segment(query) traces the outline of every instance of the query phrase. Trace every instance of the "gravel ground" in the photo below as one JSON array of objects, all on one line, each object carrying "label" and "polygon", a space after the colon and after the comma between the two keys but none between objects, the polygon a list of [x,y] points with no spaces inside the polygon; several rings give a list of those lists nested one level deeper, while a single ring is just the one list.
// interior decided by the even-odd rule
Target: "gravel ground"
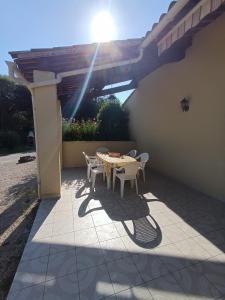
[{"label": "gravel ground", "polygon": [[38,203],[37,194],[36,165],[36,160],[21,164],[17,163],[20,156],[27,155],[35,156],[35,153],[19,153],[2,156],[0,156],[0,254],[0,300],[6,299],[6,296],[21,256],[34,219]]}]

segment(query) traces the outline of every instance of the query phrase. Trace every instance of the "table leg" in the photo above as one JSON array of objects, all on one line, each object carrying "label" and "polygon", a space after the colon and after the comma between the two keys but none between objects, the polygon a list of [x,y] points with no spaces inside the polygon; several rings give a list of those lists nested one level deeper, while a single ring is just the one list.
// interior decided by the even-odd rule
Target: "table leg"
[{"label": "table leg", "polygon": [[107,189],[109,190],[111,187],[111,172],[108,172],[107,175]]}]

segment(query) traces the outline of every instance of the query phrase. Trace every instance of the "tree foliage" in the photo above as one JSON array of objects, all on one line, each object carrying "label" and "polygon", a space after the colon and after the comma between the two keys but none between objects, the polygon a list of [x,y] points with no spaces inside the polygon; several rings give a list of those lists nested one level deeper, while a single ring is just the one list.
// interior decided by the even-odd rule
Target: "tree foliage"
[{"label": "tree foliage", "polygon": [[[94,120],[89,119],[85,120],[83,117],[81,121],[75,119],[73,122],[64,120],[63,125],[63,140],[68,141],[72,141],[85,140],[89,141],[94,140],[129,140],[128,125],[128,116],[127,112],[123,109],[118,99],[113,95],[112,95],[107,98],[101,98],[101,103],[99,107],[98,113],[94,116]],[[80,115],[81,117],[84,115]]]},{"label": "tree foliage", "polygon": [[[29,91],[26,87],[18,85],[13,82],[6,76],[0,76],[0,128],[1,146],[13,143],[13,139],[15,141],[15,145],[19,143],[19,141],[24,142],[26,137],[29,130],[33,129],[33,121],[32,106],[31,95]],[[3,142],[8,140],[6,139],[7,133],[12,142],[12,143],[8,142]]]},{"label": "tree foliage", "polygon": [[122,107],[119,101],[119,100],[114,97],[110,97],[108,101],[104,102],[100,109],[98,114],[97,116],[97,120],[99,123],[99,135],[105,140],[128,140],[129,138],[128,123],[128,114]]}]

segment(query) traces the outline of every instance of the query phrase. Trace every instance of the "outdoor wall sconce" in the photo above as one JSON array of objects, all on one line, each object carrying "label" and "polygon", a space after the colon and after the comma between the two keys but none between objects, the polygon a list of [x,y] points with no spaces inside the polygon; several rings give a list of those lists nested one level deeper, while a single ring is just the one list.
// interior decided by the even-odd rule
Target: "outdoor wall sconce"
[{"label": "outdoor wall sconce", "polygon": [[185,112],[189,111],[190,102],[187,98],[183,98],[180,102],[181,108],[183,112]]}]

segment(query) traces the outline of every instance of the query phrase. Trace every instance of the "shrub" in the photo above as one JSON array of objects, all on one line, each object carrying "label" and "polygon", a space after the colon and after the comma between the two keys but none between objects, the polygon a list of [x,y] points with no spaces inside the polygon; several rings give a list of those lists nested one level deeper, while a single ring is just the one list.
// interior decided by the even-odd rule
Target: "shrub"
[{"label": "shrub", "polygon": [[98,123],[94,121],[90,120],[86,121],[82,120],[81,122],[77,121],[75,122],[71,122],[64,120],[63,123],[63,140],[66,141],[82,141],[80,140],[88,141],[95,140],[97,135],[98,127]]},{"label": "shrub", "polygon": [[97,118],[99,125],[99,137],[103,140],[128,140],[129,138],[128,123],[128,114],[121,106],[120,102],[115,99],[113,99],[109,101],[104,103],[101,107],[97,116]]},{"label": "shrub", "polygon": [[107,101],[102,101],[101,106],[99,112],[97,116],[97,122],[93,120],[89,120],[85,121],[74,120],[70,122],[66,120],[63,121],[63,141],[77,141],[108,140],[129,140],[128,123],[128,114],[122,107],[119,101],[112,95],[110,99],[110,96]]},{"label": "shrub", "polygon": [[20,145],[21,142],[20,137],[18,133],[14,131],[7,131],[5,132],[0,132],[0,148],[7,149],[11,149],[15,148]]}]

